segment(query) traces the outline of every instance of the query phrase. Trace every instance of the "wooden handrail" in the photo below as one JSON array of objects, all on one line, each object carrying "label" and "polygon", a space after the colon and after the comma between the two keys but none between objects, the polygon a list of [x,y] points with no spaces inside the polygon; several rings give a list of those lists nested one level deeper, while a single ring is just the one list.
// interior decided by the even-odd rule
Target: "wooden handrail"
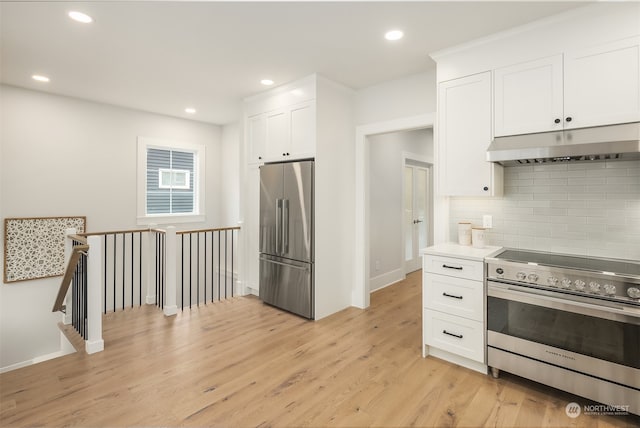
[{"label": "wooden handrail", "polygon": [[194,233],[198,233],[213,232],[229,230],[239,230],[242,228],[239,226],[234,226],[236,227],[215,228],[208,229],[188,230],[180,231],[176,231],[176,235],[189,234]]},{"label": "wooden handrail", "polygon": [[86,237],[90,236],[107,235],[112,235],[128,233],[133,233],[148,232],[152,230],[148,228],[144,229],[122,230],[113,231],[99,232],[94,232],[77,234],[80,236]]},{"label": "wooden handrail", "polygon": [[[81,254],[89,249],[89,245],[84,244],[82,245],[77,245],[73,247],[73,251],[68,263],[53,307],[52,312],[60,311],[64,309],[64,301],[70,284],[80,258]],[[68,235],[72,237],[76,235]]]},{"label": "wooden handrail", "polygon": [[80,234],[70,234],[72,235],[67,235],[68,238],[75,241],[79,242],[83,245],[88,245],[86,237]]}]

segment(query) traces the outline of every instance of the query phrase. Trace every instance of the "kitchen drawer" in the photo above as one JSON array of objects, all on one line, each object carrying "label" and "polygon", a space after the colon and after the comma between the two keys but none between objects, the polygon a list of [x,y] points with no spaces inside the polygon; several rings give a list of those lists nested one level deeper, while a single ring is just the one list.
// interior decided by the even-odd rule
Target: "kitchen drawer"
[{"label": "kitchen drawer", "polygon": [[484,317],[483,286],[483,282],[447,276],[426,272],[424,274],[425,296],[424,303],[426,308],[435,310],[449,314],[463,317],[477,321],[483,321]]},{"label": "kitchen drawer", "polygon": [[426,345],[468,358],[468,359],[484,363],[485,358],[484,345],[484,330],[483,323],[427,309],[424,309],[424,340]]},{"label": "kitchen drawer", "polygon": [[483,269],[484,263],[481,261],[475,261],[463,259],[430,255],[424,255],[424,270],[428,272],[450,276],[460,278],[482,281],[484,273]]}]

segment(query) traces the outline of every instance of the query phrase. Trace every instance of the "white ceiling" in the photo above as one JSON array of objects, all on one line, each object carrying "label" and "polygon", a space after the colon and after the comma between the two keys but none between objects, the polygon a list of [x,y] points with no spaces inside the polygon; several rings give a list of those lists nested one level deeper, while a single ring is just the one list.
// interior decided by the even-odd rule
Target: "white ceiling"
[{"label": "white ceiling", "polygon": [[[279,85],[316,72],[355,89],[425,71],[435,66],[428,53],[584,5],[577,1],[559,2],[282,2],[17,2],[3,1],[0,5],[1,79],[3,83],[169,115],[222,124],[239,119],[242,98],[265,90],[258,80],[269,77]],[[96,22],[90,24],[75,23],[66,16],[69,10],[79,10],[91,15]],[[395,28],[403,29],[405,38],[397,42],[384,41],[383,32]],[[30,76],[37,73],[49,76],[51,81],[45,84],[33,81]],[[184,107],[196,107],[196,115],[185,114]]]}]

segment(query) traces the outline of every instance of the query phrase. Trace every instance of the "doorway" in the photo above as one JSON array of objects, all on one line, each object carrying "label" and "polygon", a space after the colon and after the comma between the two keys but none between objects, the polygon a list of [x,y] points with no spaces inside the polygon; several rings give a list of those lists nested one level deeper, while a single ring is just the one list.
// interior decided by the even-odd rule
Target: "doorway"
[{"label": "doorway", "polygon": [[[368,276],[370,293],[404,279],[407,272],[418,269],[420,265],[418,249],[426,246],[428,229],[431,218],[428,212],[430,194],[427,190],[429,185],[428,174],[433,151],[433,128],[420,128],[372,135],[368,137],[369,153],[368,165],[369,169],[368,198],[367,210],[369,219],[368,234],[369,247],[368,258],[370,260]],[[407,271],[407,256],[411,258],[410,266],[419,266]],[[411,193],[411,200],[405,200],[405,190]],[[409,173],[411,182],[407,183]],[[407,247],[407,238],[411,241]],[[415,231],[416,238],[412,239]]]},{"label": "doorway", "polygon": [[403,218],[404,240],[404,275],[421,269],[421,261],[420,250],[432,244],[432,215],[431,164],[410,158],[405,158],[403,185]]},{"label": "doorway", "polygon": [[[370,247],[370,235],[369,185],[370,175],[369,160],[370,150],[369,137],[379,134],[400,131],[429,128],[433,129],[436,117],[434,113],[430,113],[358,126],[356,130],[355,183],[355,208],[356,214],[355,225],[355,252],[354,256],[355,272],[355,279],[352,291],[352,303],[354,307],[365,308],[370,305],[370,271],[371,263],[369,251]],[[433,217],[434,224],[442,223],[446,217],[446,205],[439,200],[434,202]],[[434,227],[434,242],[439,242],[442,238]],[[437,177],[437,170],[434,170],[433,177]],[[433,157],[438,157],[435,151]]]}]

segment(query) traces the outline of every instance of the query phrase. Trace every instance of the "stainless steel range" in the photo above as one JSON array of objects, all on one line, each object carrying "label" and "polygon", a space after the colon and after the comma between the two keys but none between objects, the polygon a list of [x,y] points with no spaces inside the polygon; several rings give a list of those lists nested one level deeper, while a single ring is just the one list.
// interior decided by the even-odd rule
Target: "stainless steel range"
[{"label": "stainless steel range", "polygon": [[492,258],[487,258],[487,361],[495,378],[503,370],[608,405],[627,406],[628,412],[640,415],[640,262],[507,249]]}]

